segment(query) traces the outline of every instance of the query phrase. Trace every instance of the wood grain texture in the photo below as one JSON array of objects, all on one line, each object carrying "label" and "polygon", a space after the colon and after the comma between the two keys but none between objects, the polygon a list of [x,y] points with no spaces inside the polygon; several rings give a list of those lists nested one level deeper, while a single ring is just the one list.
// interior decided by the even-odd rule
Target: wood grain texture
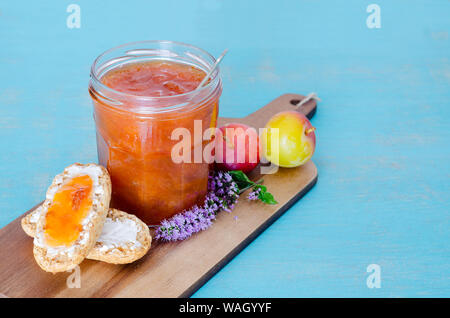
[{"label": "wood grain texture", "polygon": [[[21,230],[19,218],[0,230],[0,293],[8,297],[188,297],[194,292],[292,205],[314,186],[317,180],[317,168],[311,161],[301,167],[290,169],[281,169],[275,174],[264,176],[264,183],[274,195],[279,203],[275,205],[266,205],[259,202],[251,202],[245,199],[245,193],[232,213],[221,212],[211,228],[195,235],[186,241],[173,243],[154,243],[147,255],[135,263],[126,265],[114,265],[85,259],[80,266],[81,274],[81,288],[68,288],[66,282],[70,273],[49,274],[41,270],[35,262],[32,253],[32,240]],[[229,122],[242,122],[257,128],[262,127],[272,115],[280,111],[296,109],[295,104],[305,96],[294,94],[284,94],[246,118],[220,118],[220,125]],[[311,116],[315,111],[317,102],[311,101],[301,106],[300,111]]]}]

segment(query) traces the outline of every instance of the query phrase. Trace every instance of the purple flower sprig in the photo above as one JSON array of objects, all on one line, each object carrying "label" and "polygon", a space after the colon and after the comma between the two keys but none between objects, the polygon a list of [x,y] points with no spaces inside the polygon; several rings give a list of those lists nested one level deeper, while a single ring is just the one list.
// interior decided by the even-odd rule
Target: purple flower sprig
[{"label": "purple flower sprig", "polygon": [[218,212],[224,210],[231,213],[239,197],[239,188],[229,173],[221,171],[211,171],[208,177],[208,193],[202,206],[195,205],[190,209],[182,212],[168,219],[163,220],[160,225],[156,230],[155,239],[163,241],[177,241],[186,239],[195,233],[202,231],[210,227]]},{"label": "purple flower sprig", "polygon": [[251,192],[249,193],[247,198],[249,199],[247,200],[254,201],[259,199],[259,195],[261,192],[261,188],[253,188]]}]

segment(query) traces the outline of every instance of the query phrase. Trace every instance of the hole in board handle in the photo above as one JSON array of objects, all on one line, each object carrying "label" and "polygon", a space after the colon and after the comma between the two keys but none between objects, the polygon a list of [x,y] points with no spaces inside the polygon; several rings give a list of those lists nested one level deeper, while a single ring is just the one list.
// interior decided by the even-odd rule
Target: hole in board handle
[{"label": "hole in board handle", "polygon": [[[316,108],[313,109],[313,110],[306,114],[305,114],[308,119],[311,119],[315,113],[316,112]],[[291,100],[290,101],[291,105],[296,106],[300,103],[301,100],[299,99],[293,99]],[[308,100],[308,102],[304,104],[303,106],[307,104],[308,103],[310,102]]]}]

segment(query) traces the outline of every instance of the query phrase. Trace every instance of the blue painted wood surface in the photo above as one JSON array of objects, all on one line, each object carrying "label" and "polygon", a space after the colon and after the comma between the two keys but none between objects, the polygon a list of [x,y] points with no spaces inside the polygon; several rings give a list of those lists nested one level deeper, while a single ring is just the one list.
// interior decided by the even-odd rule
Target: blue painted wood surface
[{"label": "blue painted wood surface", "polygon": [[[96,56],[106,49],[130,41],[149,39],[169,39],[195,44],[217,55],[225,48],[231,49],[222,66],[224,85],[220,114],[229,117],[245,116],[284,92],[305,93],[316,91],[322,99],[312,124],[317,127],[318,149],[313,159],[320,172],[317,186],[196,293],[194,297],[249,296],[301,297],[308,296],[402,297],[450,296],[450,250],[449,246],[450,196],[450,80],[450,1],[390,1],[372,0],[381,7],[381,29],[369,29],[366,25],[368,1],[126,1],[73,1],[1,1],[0,7],[0,227],[5,225],[41,200],[54,175],[73,162],[91,162],[97,160],[92,106],[87,90],[90,66]],[[81,6],[81,29],[66,28],[66,8],[71,2]],[[381,266],[381,289],[366,287],[367,266],[373,263]]]}]

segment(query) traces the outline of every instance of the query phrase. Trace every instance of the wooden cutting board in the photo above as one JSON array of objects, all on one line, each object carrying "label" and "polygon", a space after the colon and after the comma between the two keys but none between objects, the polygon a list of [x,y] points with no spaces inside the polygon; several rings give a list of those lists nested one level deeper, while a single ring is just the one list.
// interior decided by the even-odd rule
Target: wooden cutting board
[{"label": "wooden cutting board", "polygon": [[[265,205],[259,202],[249,202],[244,193],[232,213],[220,212],[211,228],[197,234],[185,241],[173,243],[164,243],[154,242],[147,255],[135,263],[126,265],[113,265],[86,259],[80,266],[81,288],[68,288],[67,281],[73,272],[53,274],[42,271],[35,262],[32,251],[33,245],[32,239],[21,230],[20,217],[0,230],[0,296],[7,297],[186,297],[190,296],[308,191],[314,186],[317,180],[317,170],[313,162],[309,162],[302,167],[288,169],[280,169],[276,174],[264,176],[264,183],[279,203],[275,205]],[[285,110],[293,110],[304,96],[295,94],[284,94],[257,111],[244,118],[219,118],[219,125],[231,122],[241,122],[257,128],[263,127],[269,118],[277,112]],[[299,111],[310,117],[316,112],[316,102],[312,100],[300,107]]]}]

